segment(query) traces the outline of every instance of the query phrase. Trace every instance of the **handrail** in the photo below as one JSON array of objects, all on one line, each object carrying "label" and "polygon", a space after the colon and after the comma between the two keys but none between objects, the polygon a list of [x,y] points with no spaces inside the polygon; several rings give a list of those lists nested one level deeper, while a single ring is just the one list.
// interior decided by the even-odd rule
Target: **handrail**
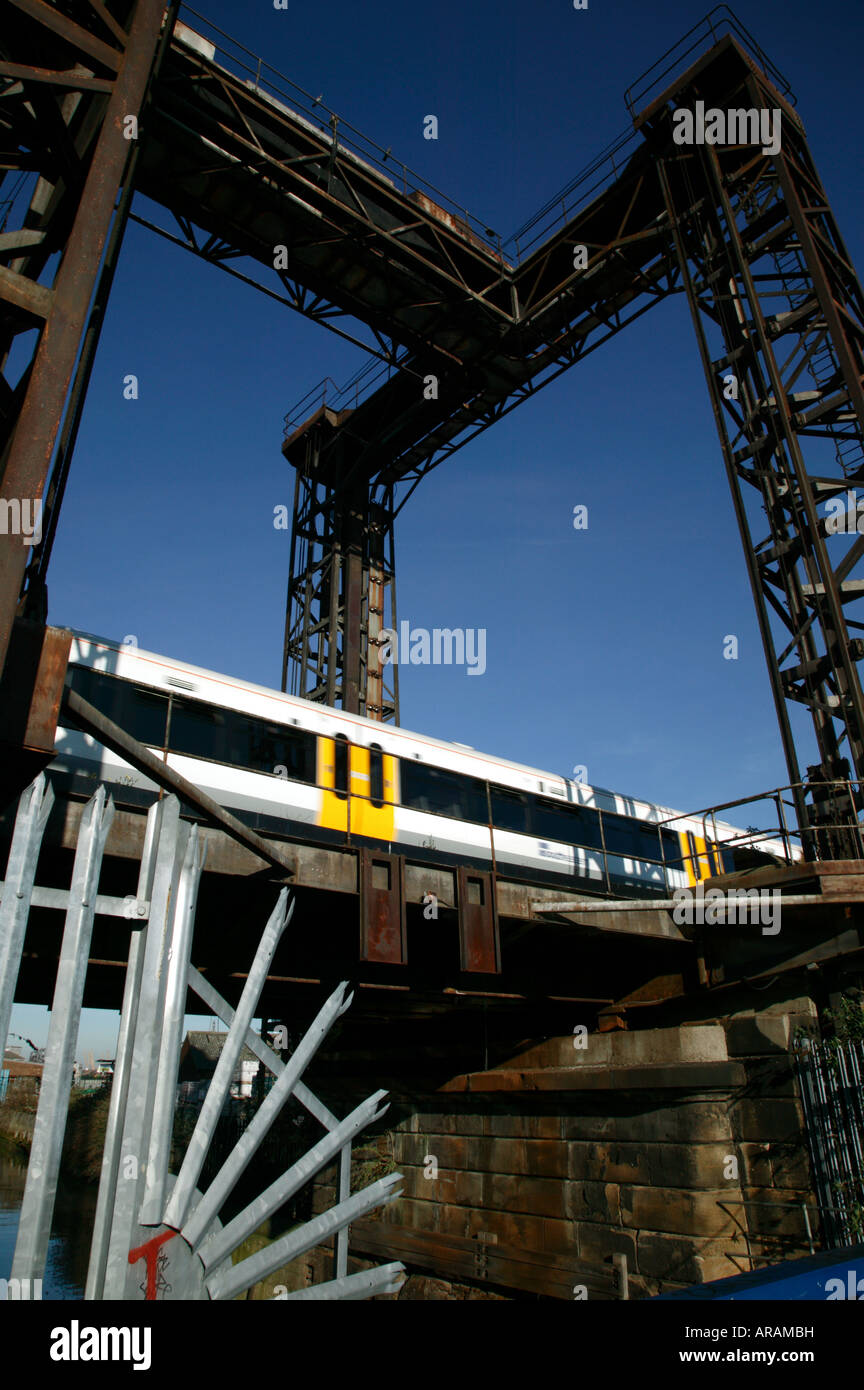
[{"label": "handrail", "polygon": [[[566,224],[617,179],[639,143],[638,132],[631,127],[625,130],[505,241],[489,227],[435,186],[334,112],[319,96],[315,97],[185,2],[181,14],[195,20],[194,31],[216,50],[221,65],[259,91],[290,101],[291,108],[323,136],[368,164],[394,187],[398,187],[390,173],[400,173],[403,193],[421,192],[457,217],[488,248],[517,266],[556,226]],[[727,5],[719,4],[710,11],[626,90],[625,99],[631,118],[635,118],[635,105],[710,34],[715,40],[722,32],[732,32],[747,46],[787,99],[795,102],[789,83]],[[326,406],[328,382],[334,389],[333,402],[345,402],[352,393],[354,409],[368,395],[402,363],[380,365],[377,359],[363,367],[346,386],[338,389],[331,378],[325,378],[286,414],[284,421],[286,439],[303,420],[307,402],[319,399]],[[658,78],[653,75],[665,63]]]},{"label": "handrail", "polygon": [[[182,4],[181,12],[195,19],[195,33],[203,26],[208,33],[200,35],[210,42],[228,70],[254,80],[254,88],[285,98],[323,135],[339,144],[371,165],[395,187],[393,173],[401,174],[402,192],[424,192],[462,221],[490,249],[517,265],[554,225],[571,220],[579,208],[598,195],[620,171],[628,145],[639,137],[631,126],[613,141],[521,227],[504,241],[493,229],[407,165],[325,105],[321,96],[315,97],[235,39],[188,4]],[[781,92],[793,105],[796,99],[788,81],[726,4],[715,6],[626,90],[625,101],[631,118],[635,118],[635,105],[709,35],[716,40],[723,32],[732,32],[751,52]],[[651,74],[671,57],[672,59],[655,79]],[[526,242],[528,232],[535,234]]]},{"label": "handrail", "polygon": [[[648,92],[664,83],[669,74],[710,36],[716,42],[726,33],[731,33],[748,48],[782,95],[794,106],[796,101],[791,85],[727,4],[717,4],[673,45],[626,90],[624,99],[631,117],[636,120],[638,103],[644,109]],[[659,67],[671,57],[657,77],[652,76]],[[692,36],[696,36],[687,47],[683,47]]]},{"label": "handrail", "polygon": [[[703,829],[703,839],[707,839],[707,821],[710,816],[714,833],[712,837],[715,843],[732,845],[745,843],[749,847],[776,836],[780,837],[784,847],[784,856],[788,864],[795,863],[791,851],[791,840],[796,839],[803,842],[805,836],[817,842],[819,836],[829,832],[856,834],[860,858],[864,858],[864,838],[860,822],[826,822],[790,829],[783,807],[795,808],[795,802],[783,799],[782,792],[801,791],[812,796],[817,789],[840,791],[848,797],[850,806],[856,807],[861,804],[863,783],[853,779],[836,779],[822,782],[802,782],[789,784],[689,813],[677,813],[656,823],[661,826],[669,825],[677,821],[701,819]],[[716,813],[730,809],[763,801],[773,801],[777,809],[778,825],[771,828],[751,827],[722,842],[718,839]],[[721,823],[724,829],[736,831],[736,827]]]},{"label": "handrail", "polygon": [[342,386],[338,386],[333,377],[326,376],[308,391],[299,402],[292,407],[283,418],[283,437],[287,439],[319,408],[324,408],[328,403],[334,411],[358,407],[361,400],[374,393],[383,378],[389,380],[393,372],[400,369],[401,362],[382,364],[378,358],[370,358],[362,364]]},{"label": "handrail", "polygon": [[335,143],[338,135],[338,144],[369,164],[394,187],[401,185],[403,193],[422,192],[467,225],[488,250],[500,255],[500,237],[480,219],[392,155],[391,148],[385,149],[328,107],[321,96],[314,97],[280,71],[233,38],[190,5],[183,3],[181,7],[181,21],[184,16],[194,17],[195,24],[189,26],[216,49],[221,64],[236,76],[243,74],[242,81],[252,79],[255,90],[263,90],[290,102],[292,110],[301,112],[304,120],[311,121],[321,134]]},{"label": "handrail", "polygon": [[[638,132],[629,127],[617,136],[535,214],[502,243],[502,251],[508,260],[517,266],[536,245],[556,225],[571,222],[578,210],[598,196],[620,173],[641,141]],[[528,241],[524,240],[530,231],[534,233]],[[634,150],[627,150],[628,145],[633,145]]]}]

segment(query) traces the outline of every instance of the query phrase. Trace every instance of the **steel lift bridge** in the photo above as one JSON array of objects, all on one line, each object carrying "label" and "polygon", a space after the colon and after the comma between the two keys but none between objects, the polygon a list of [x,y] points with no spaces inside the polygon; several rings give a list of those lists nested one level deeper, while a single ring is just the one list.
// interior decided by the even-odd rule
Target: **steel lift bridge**
[{"label": "steel lift bridge", "polygon": [[[137,188],[174,219],[155,230],[356,342],[344,321],[361,321],[372,361],[344,393],[316,395],[287,422],[283,451],[297,471],[284,667],[291,692],[376,718],[398,720],[397,666],[381,668],[379,631],[395,624],[394,519],[421,479],[440,462],[671,293],[686,295],[710,394],[748,566],[796,808],[808,855],[858,855],[856,783],[864,777],[864,702],[858,668],[864,646],[849,607],[864,594],[864,538],[855,533],[854,500],[848,534],[830,535],[823,504],[854,492],[863,468],[862,293],[814,164],[788,85],[725,5],[717,7],[626,94],[633,126],[506,245],[354,130],[195,15],[154,1],[4,0],[0,64],[4,207],[0,247],[2,499],[44,498],[44,537],[29,558],[17,537],[0,536],[0,661],[5,657],[16,612],[44,622],[46,571],[94,354],[122,238]],[[757,145],[678,145],[673,140],[672,113],[701,101],[708,108],[782,111],[782,148],[768,155]],[[10,374],[35,326],[32,354],[14,385]],[[793,712],[802,705],[812,719],[816,753]],[[242,257],[259,263],[260,275],[242,273],[230,263]],[[817,841],[808,826],[840,826]],[[576,266],[575,246],[585,246],[588,264]]]},{"label": "steel lift bridge", "polygon": [[[299,851],[265,841],[177,778],[148,815],[138,891],[132,898],[98,892],[100,863],[115,810],[100,788],[81,814],[70,888],[34,882],[53,794],[37,774],[52,758],[59,704],[99,740],[145,762],[146,750],[63,687],[66,659],[58,631],[47,627],[47,567],[124,229],[133,218],[368,350],[373,362],[344,392],[314,394],[287,422],[283,451],[297,473],[283,681],[297,694],[379,719],[398,719],[398,694],[379,658],[381,628],[396,626],[393,530],[397,512],[429,470],[668,295],[686,295],[709,390],[748,565],[803,842],[809,858],[861,858],[857,788],[864,775],[861,624],[846,613],[864,593],[854,491],[864,479],[864,304],[786,82],[724,5],[717,8],[627,94],[632,127],[507,244],[197,15],[161,0],[0,0],[0,501],[9,523],[0,535],[0,775],[3,807],[23,788],[0,903],[0,1036],[6,1033],[30,907],[66,911],[43,1085],[13,1273],[25,1283],[44,1269],[77,1029],[95,915],[137,918],[126,973],[118,1055],[87,1296],[154,1297],[170,1283],[176,1296],[230,1298],[329,1235],[335,1242],[335,1280],[293,1297],[364,1297],[398,1285],[399,1265],[348,1275],[347,1225],[393,1193],[396,1177],[351,1196],[351,1137],[377,1116],[378,1092],[340,1121],[302,1081],[302,1070],[347,1004],[343,985],[330,995],[287,1064],[249,1027],[291,907],[282,891],[262,934],[235,1010],[191,963],[192,927],[203,861],[198,831],[181,821],[179,795],[289,878]],[[179,1173],[170,1174],[171,1120],[182,1019],[189,989],[230,1027],[224,1054]],[[279,1109],[293,1094],[326,1130],[317,1147],[223,1227],[218,1211]],[[197,1187],[235,1061],[245,1042],[277,1077],[270,1100],[202,1196]],[[767,155],[758,144],[676,145],[672,115],[699,102],[707,108],[782,111],[782,147]],[[232,1264],[245,1239],[303,1180],[339,1155],[339,1203],[263,1254]],[[20,537],[22,502],[43,499],[43,539],[28,552]],[[850,527],[834,535],[823,504],[850,502]],[[136,190],[166,214],[157,225],[135,210]],[[815,743],[803,734],[798,707],[810,712]]]}]

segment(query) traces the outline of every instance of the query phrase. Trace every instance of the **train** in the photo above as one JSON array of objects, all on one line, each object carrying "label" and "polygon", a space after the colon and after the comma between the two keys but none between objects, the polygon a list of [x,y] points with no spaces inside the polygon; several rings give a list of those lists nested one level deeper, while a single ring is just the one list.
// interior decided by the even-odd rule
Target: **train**
[{"label": "train", "polygon": [[[288,840],[336,845],[366,845],[422,862],[472,866],[527,883],[552,884],[593,894],[664,897],[716,875],[786,859],[784,843],[721,822],[683,816],[671,809],[483,753],[467,745],[439,740],[211,671],[92,634],[73,631],[66,680],[72,689],[255,831]],[[148,807],[160,790],[152,780],[87,734],[63,723],[62,713],[48,776],[68,794],[88,796],[100,782],[108,786],[118,806]]]}]

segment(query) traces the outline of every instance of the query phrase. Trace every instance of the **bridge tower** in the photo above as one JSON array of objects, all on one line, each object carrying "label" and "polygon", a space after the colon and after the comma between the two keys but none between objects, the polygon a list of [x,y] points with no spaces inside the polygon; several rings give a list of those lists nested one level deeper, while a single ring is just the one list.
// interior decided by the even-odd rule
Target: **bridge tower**
[{"label": "bridge tower", "polygon": [[[631,128],[507,244],[267,66],[216,33],[212,43],[176,21],[176,7],[138,0],[111,9],[81,0],[62,13],[33,0],[6,0],[0,107],[7,154],[3,185],[9,228],[0,232],[0,503],[43,502],[43,538],[27,558],[20,536],[0,535],[0,661],[5,661],[16,613],[44,623],[46,571],[102,318],[128,217],[366,348],[380,373],[349,397],[326,397],[291,422],[282,450],[297,472],[283,658],[284,685],[300,695],[373,717],[399,720],[397,666],[381,668],[381,631],[396,624],[393,521],[428,471],[670,294],[686,296],[704,366],[748,567],[796,809],[812,854],[847,855],[864,779],[864,701],[859,672],[864,627],[852,606],[864,596],[864,538],[858,533],[856,486],[864,480],[864,300],[786,82],[724,5],[711,12],[628,93]],[[781,139],[677,143],[676,114],[696,109],[773,114],[782,125]],[[15,384],[6,375],[22,333],[39,328],[31,359]],[[132,210],[133,189],[175,219],[180,236]],[[277,249],[288,257],[273,286],[228,264],[244,256],[273,280]],[[335,325],[341,315],[368,330],[363,342]],[[28,676],[10,676],[20,692],[39,665],[31,658]]]}]

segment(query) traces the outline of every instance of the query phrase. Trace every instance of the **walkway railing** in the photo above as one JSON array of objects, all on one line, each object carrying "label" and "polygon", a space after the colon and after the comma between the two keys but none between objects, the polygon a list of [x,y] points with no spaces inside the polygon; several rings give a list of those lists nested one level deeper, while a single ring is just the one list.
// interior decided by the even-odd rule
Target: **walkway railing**
[{"label": "walkway railing", "polygon": [[[692,812],[675,814],[659,822],[660,826],[672,826],[684,820],[700,819],[704,838],[710,838],[723,847],[762,848],[771,853],[782,848],[781,856],[790,866],[804,858],[864,858],[864,828],[856,817],[864,807],[864,785],[848,778],[831,781],[790,784]],[[794,825],[795,803],[782,795],[796,790],[814,798],[814,811],[818,805],[837,807],[840,803],[854,813],[855,818],[832,820],[829,814],[819,816],[813,824],[802,828]],[[740,807],[770,802],[776,820],[769,825],[749,826],[743,831],[717,821],[718,813]],[[839,845],[845,850],[842,856],[836,852]],[[732,835],[721,833],[735,830]]]},{"label": "walkway railing", "polygon": [[625,92],[625,103],[633,120],[650,102],[649,94],[657,96],[670,85],[670,77],[692,55],[704,49],[710,39],[714,44],[727,34],[731,34],[750,52],[784,98],[794,106],[796,98],[787,79],[767,56],[748,29],[740,21],[728,5],[719,3],[710,11],[635,81]]},{"label": "walkway railing", "polygon": [[328,107],[320,93],[316,98],[270,64],[234,39],[190,6],[183,4],[180,13],[182,21],[214,48],[214,59],[225,69],[270,98],[287,105],[289,112],[299,114],[321,134],[372,167],[374,171],[404,193],[419,192],[463,222],[491,250],[500,255],[500,237],[482,221],[392,154],[392,149],[382,147]]}]

